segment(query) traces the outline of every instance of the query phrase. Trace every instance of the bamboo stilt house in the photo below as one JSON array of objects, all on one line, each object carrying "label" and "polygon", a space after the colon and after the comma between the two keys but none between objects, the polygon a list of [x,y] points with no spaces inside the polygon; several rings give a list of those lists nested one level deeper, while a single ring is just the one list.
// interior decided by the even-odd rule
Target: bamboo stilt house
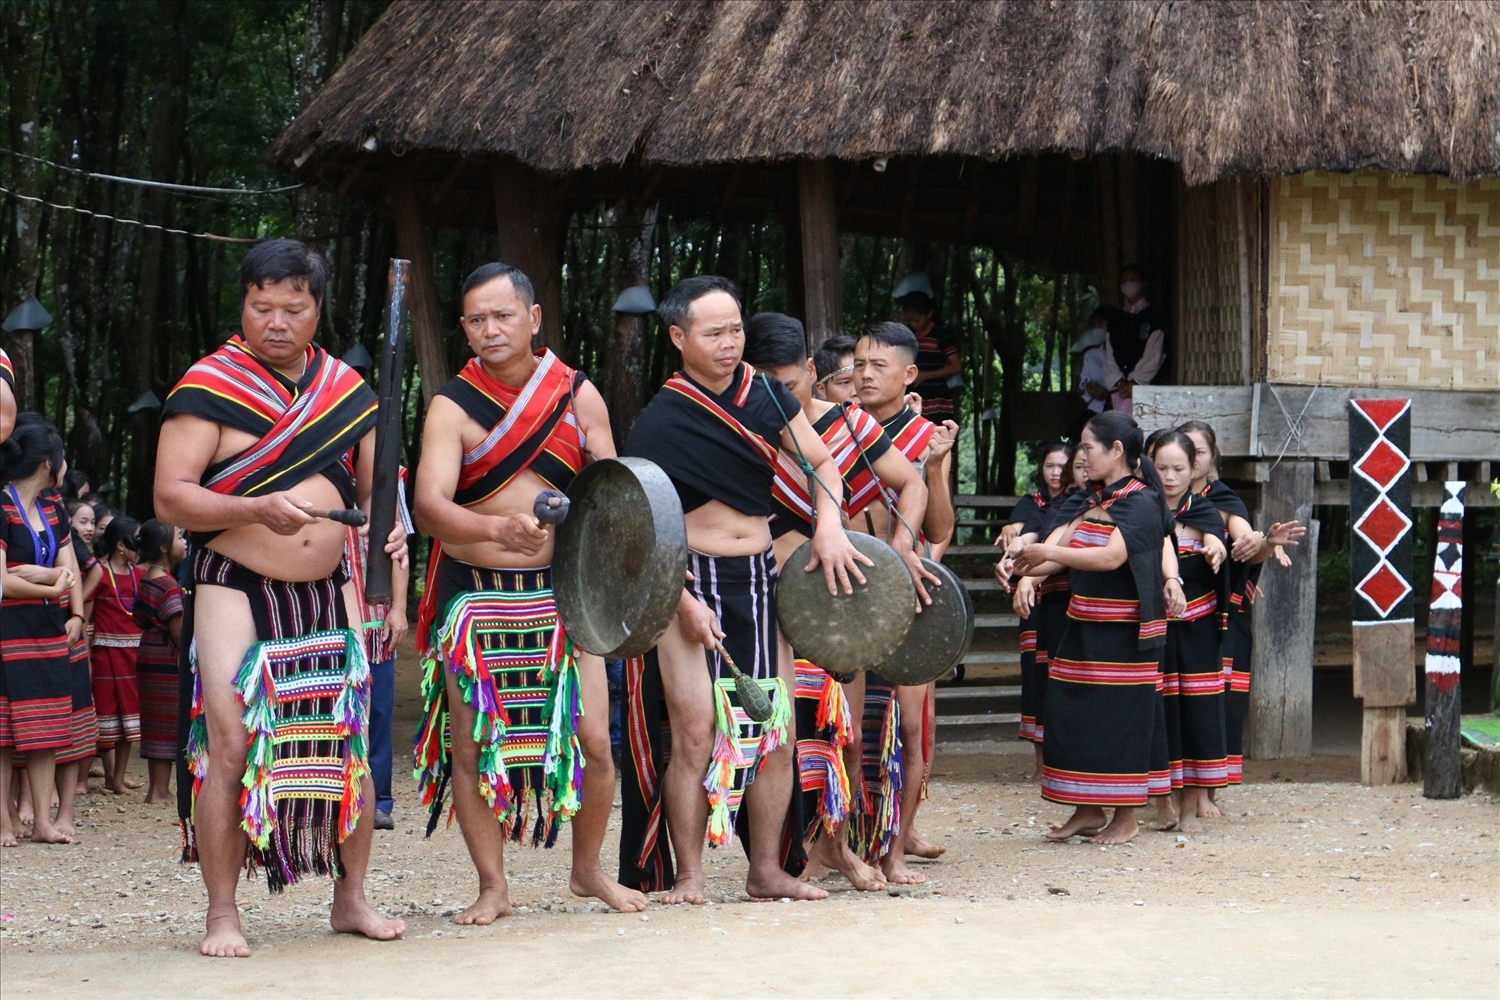
[{"label": "bamboo stilt house", "polygon": [[[437,314],[423,225],[495,225],[504,255],[536,278],[545,315],[561,315],[561,227],[571,204],[602,199],[731,217],[777,214],[786,221],[793,304],[817,339],[840,327],[839,231],[993,247],[1015,257],[1094,277],[1107,294],[1122,263],[1144,261],[1170,317],[1170,383],[1137,396],[1143,424],[1207,415],[1236,474],[1260,485],[1264,508],[1302,512],[1347,495],[1343,402],[1353,390],[1414,396],[1413,458],[1477,482],[1492,475],[1500,439],[1500,6],[1482,2],[959,2],[951,0],[532,2],[397,0],[266,155],[305,181],[382,202],[395,218],[403,254],[415,260],[414,320],[425,387],[442,383],[444,322]],[[1306,752],[1310,736],[1297,729],[1279,749]],[[1417,503],[1436,503],[1442,492],[1420,482]]]}]

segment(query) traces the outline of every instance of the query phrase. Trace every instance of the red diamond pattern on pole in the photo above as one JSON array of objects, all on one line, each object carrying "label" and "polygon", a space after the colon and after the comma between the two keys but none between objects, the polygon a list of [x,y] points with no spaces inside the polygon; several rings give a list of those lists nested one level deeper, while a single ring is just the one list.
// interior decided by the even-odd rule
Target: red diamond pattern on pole
[{"label": "red diamond pattern on pole", "polygon": [[1384,615],[1389,615],[1391,611],[1411,590],[1409,583],[1386,562],[1381,560],[1374,570],[1356,585],[1356,589],[1364,596]]},{"label": "red diamond pattern on pole", "polygon": [[1382,496],[1354,526],[1354,530],[1371,543],[1379,553],[1383,555],[1391,550],[1413,525],[1411,519]]},{"label": "red diamond pattern on pole", "polygon": [[1410,404],[1410,399],[1361,399],[1356,401],[1359,408],[1370,421],[1377,432],[1382,434],[1388,429],[1392,422],[1402,414]]},{"label": "red diamond pattern on pole", "polygon": [[1370,449],[1355,464],[1355,469],[1381,489],[1387,488],[1405,473],[1411,461],[1382,437],[1377,439]]}]

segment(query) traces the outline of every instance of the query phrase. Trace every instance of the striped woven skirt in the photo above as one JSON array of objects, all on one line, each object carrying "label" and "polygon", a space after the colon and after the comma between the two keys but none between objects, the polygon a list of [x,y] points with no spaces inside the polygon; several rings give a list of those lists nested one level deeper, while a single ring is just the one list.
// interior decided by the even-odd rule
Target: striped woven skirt
[{"label": "striped woven skirt", "polygon": [[1221,643],[1215,578],[1201,556],[1179,552],[1179,564],[1188,592],[1188,605],[1183,618],[1170,620],[1163,660],[1163,698],[1172,787],[1220,787],[1228,782],[1228,770],[1224,734],[1224,687],[1221,670]]},{"label": "striped woven skirt", "polygon": [[1038,587],[1036,604],[1030,616],[1021,623],[1021,702],[1020,739],[1042,743],[1045,735],[1045,704],[1050,650],[1055,650],[1066,625],[1066,612],[1068,601],[1068,577],[1062,574],[1044,579]]},{"label": "striped woven skirt", "polygon": [[57,763],[62,764],[91,760],[97,752],[97,723],[93,702],[89,647],[87,641],[81,638],[70,646],[72,705],[71,727],[72,738],[69,750],[59,752]]},{"label": "striped woven skirt", "polygon": [[1072,571],[1072,589],[1066,630],[1049,665],[1046,727],[1043,758],[1042,795],[1048,800],[1065,804],[1131,808],[1146,805],[1154,776],[1160,792],[1169,790],[1169,776],[1164,759],[1152,773],[1153,741],[1161,708],[1159,650],[1139,650],[1140,620],[1133,579],[1128,564],[1109,572]]},{"label": "striped woven skirt", "polygon": [[[237,589],[248,597],[258,641],[247,648],[233,683],[244,710],[242,717],[250,742],[240,804],[241,824],[250,839],[247,869],[264,868],[270,890],[276,893],[312,874],[343,876],[340,846],[357,825],[365,805],[363,783],[368,776],[367,741],[369,671],[359,636],[348,628],[341,573],[313,582],[287,582],[263,577],[210,550],[201,549],[192,558],[195,585]],[[194,687],[186,752],[194,806],[209,768],[211,752],[203,706],[202,679],[193,661]],[[212,628],[214,622],[198,617],[193,629]],[[193,834],[189,828],[188,859],[196,856]]]},{"label": "striped woven skirt", "polygon": [[[793,736],[791,697],[778,675],[774,585],[778,569],[770,548],[756,556],[718,557],[690,551],[687,589],[717,615],[725,636],[723,643],[739,668],[770,694],[776,710],[768,724],[752,723],[740,707],[731,671],[716,652],[705,651],[705,666],[712,684],[715,744],[703,782],[709,802],[708,842],[718,847],[731,843],[737,831],[744,842],[748,824],[741,822],[741,800],[765,756]],[[670,719],[655,650],[626,664],[625,751],[628,760],[622,780],[622,821],[619,882],[647,892],[672,888],[675,878],[662,795],[662,776],[671,759]],[[805,865],[800,823],[792,814],[800,811],[801,791],[794,782],[780,851],[784,867],[795,874]]]},{"label": "striped woven skirt", "polygon": [[1248,707],[1253,646],[1252,625],[1249,605],[1242,594],[1233,594],[1224,638],[1221,659],[1225,696],[1225,735],[1228,772],[1227,784],[1238,785],[1242,782],[1243,762],[1243,736]]},{"label": "striped woven skirt", "polygon": [[861,729],[860,764],[851,811],[849,835],[851,849],[868,863],[875,866],[888,854],[894,837],[899,829],[901,813],[901,794],[904,783],[900,704],[896,697],[896,686],[869,670],[865,675],[864,697],[860,721]]},{"label": "striped woven skirt", "polygon": [[74,744],[74,671],[66,631],[67,606],[55,602],[26,599],[6,599],[0,602],[0,748],[12,748],[19,753],[50,750],[65,753]]},{"label": "striped woven skirt", "polygon": [[93,699],[98,722],[98,747],[101,752],[110,750],[122,743],[136,743],[140,737],[140,702],[136,668],[136,657],[139,635],[115,635],[96,633],[91,654]]},{"label": "striped woven skirt", "polygon": [[848,815],[851,797],[850,783],[843,752],[850,739],[851,720],[843,685],[811,662],[798,659],[796,663],[796,711],[799,784],[802,794],[802,836],[805,841],[814,839],[823,833],[834,834]]},{"label": "striped woven skirt", "polygon": [[529,828],[533,845],[553,846],[563,823],[581,806],[583,760],[577,738],[577,725],[582,709],[576,655],[559,626],[549,567],[519,570],[476,567],[446,557],[439,569],[437,634],[432,645],[443,657],[424,659],[424,712],[416,743],[416,776],[429,812],[429,834],[439,822],[451,769],[448,697],[442,664],[454,675],[465,704],[476,713],[471,737],[479,744],[479,788],[510,839],[520,841]]}]

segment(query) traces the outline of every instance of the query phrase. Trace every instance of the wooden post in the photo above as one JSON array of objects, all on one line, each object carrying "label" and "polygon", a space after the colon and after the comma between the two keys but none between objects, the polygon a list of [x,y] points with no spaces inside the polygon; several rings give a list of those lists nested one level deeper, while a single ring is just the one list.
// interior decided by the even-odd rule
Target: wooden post
[{"label": "wooden post", "polygon": [[389,200],[396,227],[398,254],[411,261],[410,288],[411,326],[415,345],[424,403],[429,403],[450,377],[436,290],[432,257],[415,180],[409,165],[402,162],[393,174],[389,192]]},{"label": "wooden post", "polygon": [[514,160],[503,160],[494,165],[491,176],[501,256],[505,262],[521,269],[533,283],[537,303],[542,306],[542,325],[537,346],[545,346],[560,354],[563,346],[563,334],[561,229],[558,217],[554,185],[550,178]]},{"label": "wooden post", "polygon": [[1461,621],[1463,616],[1464,538],[1465,521],[1464,500],[1466,481],[1446,481],[1444,501],[1438,517],[1438,538],[1435,546],[1431,606],[1427,631],[1425,668],[1426,682],[1425,724],[1426,736],[1423,769],[1424,795],[1429,798],[1458,798],[1462,791],[1461,733],[1461,663],[1466,662],[1461,651]]},{"label": "wooden post", "polygon": [[1364,701],[1361,778],[1367,784],[1387,784],[1406,780],[1404,707],[1415,700],[1413,604],[1410,581],[1412,577],[1411,464],[1411,399],[1363,399],[1349,399],[1347,410],[1350,461],[1351,577],[1353,584],[1353,694]]},{"label": "wooden post", "polygon": [[806,313],[804,317],[811,348],[839,333],[842,327],[842,277],[837,236],[837,214],[835,198],[833,160],[824,160],[798,162],[798,203]]},{"label": "wooden post", "polygon": [[1314,495],[1314,462],[1285,460],[1271,468],[1268,481],[1262,484],[1255,526],[1263,530],[1276,522],[1296,519],[1308,525],[1308,537],[1291,554],[1293,562],[1289,570],[1269,562],[1260,577],[1263,594],[1254,604],[1252,628],[1254,637],[1245,746],[1248,757],[1258,760],[1311,756],[1312,748],[1313,651],[1316,626],[1316,598],[1318,523],[1311,520]]}]

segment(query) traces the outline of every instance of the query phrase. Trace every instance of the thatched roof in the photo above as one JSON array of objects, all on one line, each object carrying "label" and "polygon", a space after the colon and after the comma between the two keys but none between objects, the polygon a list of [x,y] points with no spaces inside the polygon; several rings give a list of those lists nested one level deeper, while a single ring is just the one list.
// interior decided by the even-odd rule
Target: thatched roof
[{"label": "thatched roof", "polygon": [[268,153],[286,169],[334,176],[372,138],[380,151],[437,150],[480,156],[510,155],[549,172],[641,161],[669,165],[832,157],[847,160],[935,154],[997,158],[1047,151],[1131,150],[1179,161],[1189,184],[1232,173],[1371,168],[1470,176],[1500,173],[1500,4],[1481,2],[1147,2],[884,0],[829,2],[666,0],[490,3],[483,0],[397,0]]}]

